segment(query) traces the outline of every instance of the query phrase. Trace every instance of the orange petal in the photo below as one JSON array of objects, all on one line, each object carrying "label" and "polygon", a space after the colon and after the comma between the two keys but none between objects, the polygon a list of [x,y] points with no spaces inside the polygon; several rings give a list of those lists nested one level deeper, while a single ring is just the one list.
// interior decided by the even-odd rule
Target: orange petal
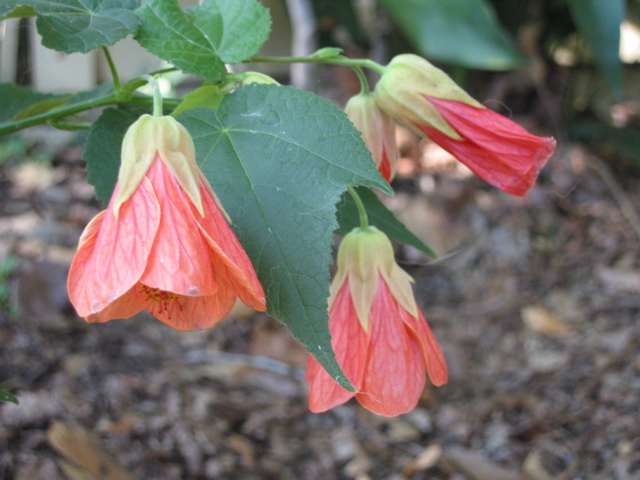
[{"label": "orange petal", "polygon": [[130,290],[138,281],[144,272],[158,226],[160,213],[157,201],[149,182],[144,180],[130,198],[121,206],[118,218],[114,216],[112,209],[118,186],[106,211],[102,212],[90,222],[82,236],[78,251],[71,265],[68,280],[68,288],[70,299],[80,316],[85,317],[99,313]]},{"label": "orange petal", "polygon": [[[336,359],[345,374],[357,390],[361,388],[367,353],[368,336],[361,327],[351,298],[347,280],[337,294],[329,312],[329,326],[332,337],[332,345],[336,355]],[[323,412],[344,403],[355,395],[342,387],[327,373],[314,357],[310,355],[307,365],[306,378],[310,382],[309,397],[309,409],[313,412]]]},{"label": "orange petal", "polygon": [[181,295],[193,296],[212,295],[220,288],[225,288],[216,283],[213,267],[213,256],[207,242],[200,233],[200,229],[192,213],[193,205],[173,174],[157,155],[147,173],[147,177],[152,184],[159,202],[161,214],[158,230],[145,272],[141,279],[142,283],[151,287]]},{"label": "orange petal", "polygon": [[140,295],[138,284],[132,288],[127,292],[98,313],[90,315],[85,318],[88,323],[103,323],[113,319],[120,319],[132,317],[146,308],[146,303],[144,297]]},{"label": "orange petal", "polygon": [[380,415],[393,416],[408,412],[416,406],[425,385],[425,364],[420,346],[401,320],[401,308],[389,290],[383,278],[381,276],[377,295],[374,301],[370,315],[371,337],[366,368],[362,385],[362,391],[355,396],[364,407]]},{"label": "orange petal", "polygon": [[439,345],[422,312],[418,309],[418,318],[416,318],[404,310],[400,313],[404,322],[414,335],[421,348],[429,377],[434,386],[440,386],[448,382],[448,371],[445,359]]},{"label": "orange petal", "polygon": [[211,327],[227,315],[235,303],[236,295],[228,295],[223,288],[217,294],[208,296],[186,296],[160,291],[141,285],[140,293],[145,297],[146,308],[153,316],[164,323],[176,329],[186,331],[207,329]]},{"label": "orange petal", "polygon": [[[208,187],[201,178],[201,191],[205,217],[198,220],[201,230],[210,247],[214,252],[213,260],[216,268],[223,272],[227,281],[243,303],[257,310],[264,311],[266,308],[264,291],[258,279],[254,268],[248,256],[210,193]],[[193,215],[198,215],[196,210]]]}]

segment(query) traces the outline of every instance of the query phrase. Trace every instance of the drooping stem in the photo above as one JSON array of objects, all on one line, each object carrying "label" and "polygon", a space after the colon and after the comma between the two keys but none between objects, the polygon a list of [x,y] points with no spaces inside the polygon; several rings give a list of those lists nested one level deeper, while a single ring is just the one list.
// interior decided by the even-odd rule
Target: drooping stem
[{"label": "drooping stem", "polygon": [[357,75],[360,81],[361,87],[361,93],[366,95],[370,93],[369,83],[367,78],[364,72],[360,66],[354,66],[353,69]]},{"label": "drooping stem", "polygon": [[116,67],[112,57],[107,47],[101,47],[107,61],[113,80],[114,90],[117,91],[121,88],[121,83],[119,75]]},{"label": "drooping stem", "polygon": [[312,55],[304,57],[254,57],[245,61],[245,63],[307,63],[311,62],[350,66],[355,67],[362,67],[371,69],[381,74],[385,71],[386,67],[368,59],[352,59],[341,56],[336,56],[325,58]]},{"label": "drooping stem", "polygon": [[349,193],[352,197],[356,205],[359,214],[361,226],[362,229],[367,229],[369,226],[368,216],[363,202],[357,192],[354,187],[348,187],[347,189]]},{"label": "drooping stem", "polygon": [[163,115],[163,101],[159,83],[156,78],[150,75],[143,75],[143,78],[145,78],[151,86],[153,90],[153,116],[159,117]]}]

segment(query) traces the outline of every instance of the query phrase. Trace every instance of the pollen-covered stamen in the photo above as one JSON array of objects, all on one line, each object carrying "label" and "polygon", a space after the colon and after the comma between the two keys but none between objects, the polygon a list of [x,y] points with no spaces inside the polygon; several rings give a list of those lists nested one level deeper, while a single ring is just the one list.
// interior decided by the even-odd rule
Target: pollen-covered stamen
[{"label": "pollen-covered stamen", "polygon": [[[174,293],[142,285],[142,292],[145,294],[147,302],[152,303],[148,308],[149,312],[155,315],[167,312],[170,303],[178,301],[179,297],[179,295]],[[178,302],[178,306],[181,310],[182,305]]]}]

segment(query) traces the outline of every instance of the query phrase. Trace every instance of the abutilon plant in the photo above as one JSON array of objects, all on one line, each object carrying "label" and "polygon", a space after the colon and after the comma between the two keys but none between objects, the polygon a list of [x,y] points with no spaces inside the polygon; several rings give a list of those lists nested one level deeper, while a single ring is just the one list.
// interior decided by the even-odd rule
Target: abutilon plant
[{"label": "abutilon plant", "polygon": [[122,143],[122,160],[118,181],[107,209],[99,213],[87,226],[79,242],[78,251],[72,262],[68,279],[68,288],[70,299],[78,314],[89,322],[105,322],[112,319],[129,317],[145,309],[163,322],[179,330],[191,330],[211,327],[228,313],[238,297],[247,305],[258,310],[266,310],[265,296],[250,260],[228,224],[223,208],[195,162],[195,146],[187,130],[172,117],[143,115],[128,130]]},{"label": "abutilon plant", "polygon": [[310,382],[309,407],[311,411],[322,412],[341,404],[353,397],[364,407],[379,415],[394,416],[408,412],[417,405],[428,375],[434,385],[439,386],[447,382],[448,374],[443,354],[413,295],[411,278],[395,261],[392,245],[387,236],[374,227],[356,228],[343,238],[338,251],[336,275],[332,283],[329,304],[329,328],[332,335],[332,344],[338,363],[357,391],[351,392],[339,385],[311,355],[308,360],[306,378]]},{"label": "abutilon plant", "polygon": [[[325,411],[354,397],[367,409],[387,417],[410,411],[418,402],[428,376],[433,385],[443,385],[448,377],[444,356],[414,297],[410,276],[397,265],[389,239],[413,245],[429,255],[433,252],[402,223],[370,188],[390,195],[398,158],[394,122],[402,123],[442,146],[486,181],[510,194],[525,195],[554,151],[555,140],[534,135],[473,99],[443,72],[416,55],[397,55],[386,67],[366,58],[347,58],[339,48],[323,48],[305,57],[256,57],[270,35],[270,11],[258,0],[204,1],[183,10],[175,0],[119,0],[84,2],[79,10],[76,0],[56,0],[54,12],[46,1],[0,1],[0,19],[35,15],[43,46],[65,54],[99,51],[108,64],[112,80],[91,91],[60,95],[0,82],[0,136],[41,124],[71,130],[89,129],[83,159],[97,198],[107,206],[84,229],[68,275],[68,295],[79,316],[94,323],[129,317],[145,309],[165,324],[184,331],[211,327],[226,316],[236,301],[268,313],[284,323],[311,353],[308,364],[309,406],[315,412]],[[259,72],[229,73],[235,63],[312,63],[350,66],[361,81],[361,93],[350,99],[342,113],[335,104],[312,93],[285,86]],[[172,65],[156,75],[178,70],[201,80],[193,90],[161,99],[156,78],[144,74],[122,82],[109,47],[129,36],[145,50]],[[345,235],[338,252],[336,277],[329,286],[328,267],[335,233]],[[375,90],[370,90],[364,68],[381,74]],[[83,113],[102,109],[90,125],[78,122]],[[138,90],[146,84],[155,85],[153,98]],[[367,211],[375,220],[378,229],[369,225]],[[153,105],[153,116],[140,114]]]},{"label": "abutilon plant", "polygon": [[556,141],[552,138],[532,135],[520,125],[485,107],[460,88],[447,74],[419,56],[411,54],[404,54],[394,57],[384,70],[375,90],[375,96],[379,106],[396,121],[409,127],[420,135],[428,137],[470,168],[474,173],[492,185],[510,194],[525,195],[535,182],[540,171],[555,151]]}]

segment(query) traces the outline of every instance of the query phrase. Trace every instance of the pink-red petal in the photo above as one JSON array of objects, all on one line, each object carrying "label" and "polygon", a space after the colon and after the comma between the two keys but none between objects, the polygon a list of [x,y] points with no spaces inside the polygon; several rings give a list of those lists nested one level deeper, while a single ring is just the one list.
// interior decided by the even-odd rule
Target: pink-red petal
[{"label": "pink-red petal", "polygon": [[145,272],[141,279],[143,284],[165,291],[187,296],[212,295],[221,287],[215,280],[213,254],[206,241],[200,233],[198,223],[192,213],[192,201],[184,191],[173,174],[158,155],[147,172],[147,178],[153,186],[159,202],[161,214],[158,230]]},{"label": "pink-red petal", "polygon": [[158,202],[148,180],[143,180],[138,188],[121,207],[117,219],[112,212],[114,194],[108,209],[97,216],[86,228],[81,240],[78,251],[71,265],[68,280],[68,288],[70,299],[80,316],[85,317],[99,313],[125,294],[137,283],[144,272],[158,227],[160,215]]},{"label": "pink-red petal", "polygon": [[554,152],[556,143],[553,138],[539,137],[531,134],[521,126],[501,115],[486,108],[479,108],[460,102],[433,97],[425,95],[426,99],[435,106],[437,110],[462,138],[462,140],[453,139],[435,128],[424,125],[415,125],[435,142],[453,155],[479,176],[492,185],[510,194],[523,195],[533,186],[540,171]]},{"label": "pink-red petal", "polygon": [[361,391],[355,396],[362,405],[377,414],[388,416],[395,416],[412,410],[417,404],[424,387],[426,379],[425,364],[421,348],[415,338],[407,328],[401,318],[402,307],[396,301],[382,277],[380,277],[378,291],[373,303],[370,315],[371,337],[368,350],[368,356]]},{"label": "pink-red petal", "polygon": [[[337,294],[329,312],[329,327],[332,337],[332,346],[336,354],[336,360],[349,380],[357,390],[361,389],[367,356],[368,334],[363,330],[357,316],[348,285],[348,280],[346,280]],[[310,355],[308,360],[306,378],[310,382],[309,397],[309,407],[312,412],[323,412],[344,403],[355,395],[342,387],[327,373],[314,357]]]}]

